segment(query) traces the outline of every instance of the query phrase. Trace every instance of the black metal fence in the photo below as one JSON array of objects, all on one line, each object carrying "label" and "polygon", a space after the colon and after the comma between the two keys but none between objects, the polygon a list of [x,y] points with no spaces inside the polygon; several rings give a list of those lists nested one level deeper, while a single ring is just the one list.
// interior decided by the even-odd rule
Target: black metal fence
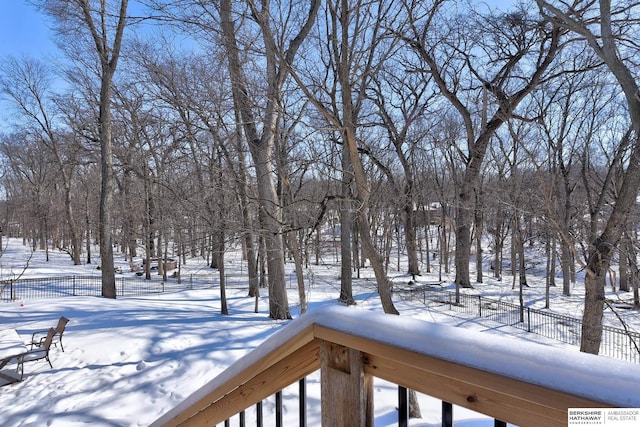
[{"label": "black metal fence", "polygon": [[[100,276],[63,276],[59,277],[0,280],[0,301],[5,302],[36,299],[55,298],[67,296],[100,296],[102,292],[102,280]],[[153,277],[151,281],[139,276],[116,276],[116,295],[121,296],[139,296],[169,292],[173,292],[188,289],[193,289],[194,285],[204,285],[211,281],[200,279],[196,280],[192,277],[181,281],[175,278],[163,281],[161,277]]]},{"label": "black metal fence", "polygon": [[[580,345],[582,322],[578,319],[542,310],[535,309],[508,302],[496,300],[477,295],[460,294],[457,303],[455,292],[435,289],[429,286],[424,286],[409,289],[395,290],[396,293],[412,299],[420,299],[424,304],[435,308],[444,309],[467,315],[484,318],[569,344]],[[100,276],[64,276],[60,277],[0,280],[0,301],[5,302],[24,300],[52,298],[67,296],[100,296],[102,291],[102,280]],[[140,276],[116,276],[116,292],[118,296],[139,296],[184,290],[196,287],[211,287],[215,281],[210,274],[202,277],[191,276],[181,282],[174,278],[165,281],[158,277],[148,280]],[[640,363],[640,333],[633,331],[602,325],[603,332],[600,354],[609,357]]]},{"label": "black metal fence", "polygon": [[[582,323],[580,319],[528,307],[522,307],[518,304],[496,300],[477,295],[460,294],[456,303],[456,292],[435,289],[429,285],[410,289],[396,290],[396,293],[402,294],[409,298],[420,299],[425,305],[477,317],[489,319],[503,325],[507,325],[562,342],[579,346],[582,328]],[[599,354],[640,364],[640,333],[634,331],[602,325],[602,340]]]}]

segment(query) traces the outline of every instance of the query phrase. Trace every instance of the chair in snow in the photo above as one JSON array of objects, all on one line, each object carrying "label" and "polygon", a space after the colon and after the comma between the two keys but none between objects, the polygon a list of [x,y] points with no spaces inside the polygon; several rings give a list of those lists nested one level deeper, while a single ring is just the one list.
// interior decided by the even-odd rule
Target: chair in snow
[{"label": "chair in snow", "polygon": [[[57,346],[58,341],[61,346],[62,351],[64,352],[64,348],[62,342],[62,337],[64,333],[66,326],[69,321],[66,317],[62,316],[59,320],[55,329],[55,332],[52,343]],[[31,343],[31,350],[36,346],[42,346],[48,332],[48,330],[43,330],[41,331],[37,331],[32,334]]]},{"label": "chair in snow", "polygon": [[24,373],[24,363],[44,359],[46,359],[52,369],[53,367],[49,357],[49,351],[56,331],[54,328],[50,328],[46,336],[42,342],[42,345],[32,349],[22,355],[18,356],[18,369],[20,372],[20,381],[22,381]]}]

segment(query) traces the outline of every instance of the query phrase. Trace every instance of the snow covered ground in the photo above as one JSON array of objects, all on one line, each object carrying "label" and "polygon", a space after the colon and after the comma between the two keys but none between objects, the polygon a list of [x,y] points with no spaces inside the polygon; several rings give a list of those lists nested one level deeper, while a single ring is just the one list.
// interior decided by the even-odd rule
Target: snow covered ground
[{"label": "snow covered ground", "polygon": [[[269,320],[266,294],[260,299],[260,313],[253,313],[254,299],[246,297],[246,287],[242,284],[242,267],[238,254],[230,253],[227,259],[229,316],[221,316],[217,272],[208,269],[202,260],[189,260],[182,276],[211,271],[210,282],[182,292],[110,300],[97,297],[68,297],[55,299],[25,300],[0,304],[0,328],[16,328],[26,341],[32,331],[52,327],[62,315],[71,319],[64,337],[65,352],[53,347],[51,354],[54,369],[44,361],[25,364],[25,381],[0,388],[0,426],[146,426],[205,384],[240,357],[253,349],[287,322]],[[11,240],[0,260],[0,277],[42,277],[96,274],[95,265],[73,266],[67,254],[50,250],[50,261],[45,263],[44,252],[29,253],[19,240]],[[535,341],[577,352],[576,348],[512,328],[432,310],[417,301],[397,299],[396,304],[402,315],[463,327],[487,335],[508,334],[519,340]],[[334,266],[311,266],[307,284],[309,310],[335,304],[339,291],[338,269]],[[397,425],[397,387],[376,379],[374,384],[375,392],[376,426]],[[363,279],[355,280],[354,291],[357,301],[356,310],[381,310],[373,279],[364,277],[371,272],[362,270]],[[561,289],[553,289],[552,310],[580,317],[581,286],[577,285],[571,297],[560,297]],[[440,402],[420,395],[423,419],[411,420],[411,426],[440,426]],[[309,378],[307,389],[309,396],[308,425],[320,425],[319,408],[319,378],[315,375]],[[457,407],[453,412],[457,426],[491,426],[494,420]],[[517,299],[517,291],[511,290],[511,283],[489,281],[479,289],[494,297],[508,300]],[[284,392],[285,425],[297,425],[297,391],[295,387]],[[537,305],[544,294],[544,287],[531,278],[525,302]],[[638,331],[640,323],[637,312],[624,309],[623,320]],[[273,423],[274,400],[264,401],[265,426]],[[294,318],[299,315],[297,290],[291,285],[290,304]],[[612,294],[608,289],[610,298],[631,298],[624,294]],[[429,283],[434,277],[423,276],[419,280]],[[399,282],[408,280],[398,273],[395,279]],[[128,268],[123,258],[119,260],[126,272]],[[247,419],[250,425],[255,424],[248,412]],[[24,269],[28,258],[30,267]]]}]

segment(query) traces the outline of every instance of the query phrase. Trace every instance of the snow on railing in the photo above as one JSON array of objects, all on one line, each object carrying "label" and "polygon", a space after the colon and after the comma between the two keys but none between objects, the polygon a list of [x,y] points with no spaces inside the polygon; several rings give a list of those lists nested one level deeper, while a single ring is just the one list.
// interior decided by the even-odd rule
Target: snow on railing
[{"label": "snow on railing", "polygon": [[[501,324],[506,325],[579,347],[583,320],[576,318],[555,313],[548,310],[536,309],[514,303],[494,299],[479,295],[459,294],[456,302],[456,292],[446,290],[434,289],[429,286],[421,286],[413,288],[396,290],[397,295],[416,300],[431,308],[447,310],[478,318],[485,318]],[[599,355],[606,356],[636,363],[640,363],[640,333],[627,329],[618,328],[608,325],[602,325],[602,340]]]},{"label": "snow on railing", "polygon": [[155,422],[153,426],[194,425],[214,425],[223,421],[320,369],[322,386],[321,399],[323,425],[365,425],[359,422],[372,421],[371,389],[373,376],[516,425],[566,425],[568,409],[586,407],[640,407],[640,396],[637,392],[640,374],[633,364],[506,337],[482,334],[472,331],[404,317],[369,312],[346,307],[332,307],[310,312],[293,321]]}]

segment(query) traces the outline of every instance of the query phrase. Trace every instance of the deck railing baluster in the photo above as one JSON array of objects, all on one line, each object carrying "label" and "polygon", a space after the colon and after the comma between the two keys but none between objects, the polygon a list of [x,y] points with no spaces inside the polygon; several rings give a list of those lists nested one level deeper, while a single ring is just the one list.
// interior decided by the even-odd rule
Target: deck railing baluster
[{"label": "deck railing baluster", "polygon": [[276,403],[275,407],[276,423],[276,427],[281,427],[283,426],[282,413],[282,391],[280,391],[276,393],[275,398]]},{"label": "deck railing baluster", "polygon": [[306,378],[302,378],[299,382],[299,423],[300,427],[306,427],[307,423],[306,410],[306,403],[307,399],[306,392]]},{"label": "deck railing baluster", "polygon": [[399,427],[408,427],[409,412],[408,397],[408,389],[402,386],[398,386],[398,423]]},{"label": "deck railing baluster", "polygon": [[261,401],[256,404],[256,426],[258,427],[262,427],[263,425],[263,406],[262,401]]},{"label": "deck railing baluster", "polygon": [[442,426],[445,427],[452,427],[453,425],[453,406],[452,404],[448,402],[442,401]]}]

